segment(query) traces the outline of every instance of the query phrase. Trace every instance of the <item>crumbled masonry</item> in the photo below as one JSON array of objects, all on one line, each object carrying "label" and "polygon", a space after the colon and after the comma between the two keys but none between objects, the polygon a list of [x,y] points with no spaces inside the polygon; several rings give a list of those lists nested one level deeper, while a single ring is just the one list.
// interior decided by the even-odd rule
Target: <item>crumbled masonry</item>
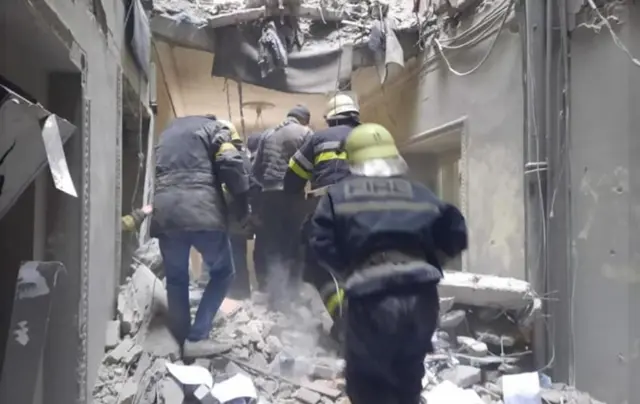
[{"label": "crumbled masonry", "polygon": [[[197,359],[194,364],[210,370],[217,383],[240,372],[251,378],[259,394],[259,404],[348,404],[342,372],[345,363],[337,356],[335,348],[326,336],[331,322],[316,291],[309,285],[303,285],[298,302],[285,309],[286,313],[268,311],[264,294],[256,293],[247,301],[226,300],[216,319],[212,339],[233,346],[229,352],[215,358]],[[519,373],[532,368],[528,329],[521,326],[521,317],[530,315],[527,310],[483,307],[459,304],[451,297],[442,297],[440,328],[434,337],[435,352],[425,358],[426,374],[422,384],[427,392],[446,379],[460,387],[473,389],[487,404],[502,403],[501,377],[505,374]],[[166,362],[180,363],[178,346],[167,328],[161,315],[154,315],[153,305],[138,307],[140,301],[151,300],[149,295],[132,299],[122,297],[132,288],[151,294],[149,289],[135,287],[141,278],[134,273],[122,290],[118,309],[120,319],[134,306],[138,315],[133,323],[127,325],[121,320],[109,323],[106,351],[93,394],[95,404],[180,404],[191,393],[169,376],[165,366]],[[552,384],[546,376],[541,375],[543,403],[560,404],[603,404],[563,384]],[[203,289],[193,284],[190,295],[194,315]]]}]

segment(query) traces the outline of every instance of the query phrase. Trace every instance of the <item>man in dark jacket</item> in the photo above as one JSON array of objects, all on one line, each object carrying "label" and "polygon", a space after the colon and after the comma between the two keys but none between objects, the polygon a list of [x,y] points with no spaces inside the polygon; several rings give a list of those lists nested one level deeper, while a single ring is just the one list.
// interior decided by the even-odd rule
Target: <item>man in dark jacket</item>
[{"label": "man in dark jacket", "polygon": [[[249,298],[251,293],[249,272],[247,262],[247,240],[253,237],[253,229],[236,221],[232,215],[229,231],[235,269],[235,278],[227,294],[228,297],[240,300]],[[220,124],[231,132],[232,143],[242,156],[247,172],[251,173],[251,164],[249,151],[245,147],[241,137],[233,123],[225,120],[219,120]],[[249,192],[251,205],[255,205],[255,200],[260,191],[260,186],[251,174],[249,176]],[[236,209],[235,202],[225,186],[225,196],[227,204],[232,212]]]},{"label": "man in dark jacket", "polygon": [[346,140],[345,149],[353,175],[330,188],[320,201],[311,223],[310,248],[318,260],[335,275],[343,289],[337,288],[336,294],[345,296],[348,304],[342,309],[346,317],[345,349],[347,393],[352,404],[420,404],[425,355],[433,350],[431,340],[438,319],[439,305],[437,286],[442,276],[442,267],[446,261],[460,254],[467,246],[467,233],[464,219],[458,209],[440,200],[427,187],[406,178],[407,165],[399,154],[392,136],[384,127],[376,124],[363,124],[353,130]]},{"label": "man in dark jacket", "polygon": [[261,258],[256,262],[256,273],[260,289],[268,291],[273,305],[285,299],[283,294],[290,290],[290,281],[300,273],[299,264],[297,259],[299,232],[304,201],[302,196],[298,197],[284,194],[284,178],[291,158],[313,132],[307,127],[310,120],[310,113],[306,107],[298,105],[291,110],[284,121],[274,128],[267,131],[261,136],[253,167],[253,175],[262,186],[257,216],[260,223],[256,231],[256,256]]},{"label": "man in dark jacket", "polygon": [[309,223],[308,219],[314,211],[321,196],[326,193],[328,187],[340,181],[350,175],[350,170],[343,147],[348,134],[360,124],[359,107],[352,97],[346,94],[338,94],[330,99],[326,107],[325,119],[329,128],[318,131],[309,137],[291,159],[284,181],[285,191],[289,193],[301,193],[308,181],[311,189],[306,193],[305,219],[302,226],[301,243],[304,269],[303,280],[314,286],[322,295],[323,288],[331,284],[332,280],[327,272],[318,266],[316,261],[310,259],[304,248],[306,243]]},{"label": "man in dark jacket", "polygon": [[[176,119],[162,132],[156,151],[156,173],[154,207],[151,225],[151,235],[158,238],[165,268],[169,309],[170,328],[183,348],[183,357],[210,356],[226,348],[208,340],[213,320],[235,275],[227,230],[228,217],[222,189],[224,184],[235,201],[237,218],[241,223],[249,216],[248,193],[248,176],[243,159],[231,142],[231,133],[212,116],[191,116]],[[189,301],[189,252],[192,245],[200,252],[209,271],[210,279],[206,287],[193,324],[191,324]]]}]

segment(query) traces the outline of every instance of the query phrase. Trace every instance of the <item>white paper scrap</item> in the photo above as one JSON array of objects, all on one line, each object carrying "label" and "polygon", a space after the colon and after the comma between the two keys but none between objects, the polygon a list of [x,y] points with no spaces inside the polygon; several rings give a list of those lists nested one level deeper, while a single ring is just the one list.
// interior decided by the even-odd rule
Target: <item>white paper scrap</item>
[{"label": "white paper scrap", "polygon": [[46,153],[55,187],[61,191],[77,198],[77,193],[69,171],[57,121],[55,115],[51,114],[46,119],[42,131],[42,135]]},{"label": "white paper scrap", "polygon": [[503,398],[504,404],[541,404],[540,380],[537,372],[530,372],[511,375],[504,375],[502,378],[502,382]]},{"label": "white paper scrap", "polygon": [[449,381],[444,381],[435,387],[431,391],[423,393],[422,395],[429,404],[484,404],[484,402],[473,389],[463,389],[457,386],[453,383]]},{"label": "white paper scrap", "polygon": [[213,378],[209,370],[201,366],[195,365],[187,366],[174,364],[167,362],[166,366],[170,374],[174,377],[181,383],[184,385],[203,385],[210,389],[213,387]]},{"label": "white paper scrap", "polygon": [[247,376],[239,373],[228,379],[213,386],[211,393],[216,399],[222,403],[226,403],[238,398],[246,398],[257,399],[257,393],[254,385],[251,379]]}]

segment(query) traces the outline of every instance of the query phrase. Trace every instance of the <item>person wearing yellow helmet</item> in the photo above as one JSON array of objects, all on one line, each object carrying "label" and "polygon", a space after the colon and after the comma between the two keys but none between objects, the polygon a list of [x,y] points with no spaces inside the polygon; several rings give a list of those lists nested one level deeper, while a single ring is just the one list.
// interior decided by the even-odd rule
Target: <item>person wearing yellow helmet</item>
[{"label": "person wearing yellow helmet", "polygon": [[[247,262],[247,239],[253,238],[253,230],[250,223],[241,223],[235,220],[236,215],[230,215],[229,232],[230,239],[236,274],[233,282],[228,290],[227,297],[240,300],[249,298],[251,293],[250,286],[250,280]],[[231,137],[231,142],[242,156],[246,171],[249,177],[249,187],[250,205],[255,205],[255,199],[260,190],[260,186],[255,180],[251,174],[251,161],[249,153],[235,125],[230,121],[219,119],[218,121],[222,126],[230,131]],[[227,187],[223,186],[223,191],[228,209],[233,213],[238,208],[232,196],[228,191]]]},{"label": "person wearing yellow helmet", "polygon": [[352,130],[343,145],[352,175],[331,187],[320,200],[311,220],[309,235],[309,249],[336,280],[334,296],[327,296],[324,301],[340,308],[345,317],[344,342],[347,393],[352,404],[391,403],[416,404],[421,403],[422,380],[424,373],[423,357],[433,349],[431,339],[437,324],[439,309],[437,286],[442,276],[442,267],[467,248],[467,232],[465,220],[457,208],[438,199],[427,187],[406,177],[408,170],[391,133],[379,124],[365,123]]}]

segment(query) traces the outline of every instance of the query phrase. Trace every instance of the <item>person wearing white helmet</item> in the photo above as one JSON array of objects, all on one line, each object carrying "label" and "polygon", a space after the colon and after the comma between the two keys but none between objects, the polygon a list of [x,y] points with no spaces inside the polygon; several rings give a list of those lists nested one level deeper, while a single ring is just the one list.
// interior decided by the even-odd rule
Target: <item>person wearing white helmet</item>
[{"label": "person wearing white helmet", "polygon": [[339,181],[349,174],[349,170],[342,144],[351,130],[360,124],[360,113],[358,105],[352,97],[347,94],[341,93],[331,98],[326,105],[324,117],[329,128],[318,131],[313,136],[308,138],[292,157],[289,162],[289,166],[285,178],[285,191],[295,193],[303,190],[308,181],[310,184],[311,191],[309,196],[320,196],[326,187]]}]

